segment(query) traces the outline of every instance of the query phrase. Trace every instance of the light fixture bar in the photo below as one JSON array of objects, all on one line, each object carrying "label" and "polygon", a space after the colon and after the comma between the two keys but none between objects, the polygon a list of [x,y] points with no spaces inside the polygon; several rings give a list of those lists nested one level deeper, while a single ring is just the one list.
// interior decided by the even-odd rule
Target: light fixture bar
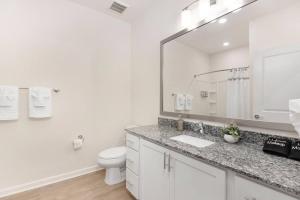
[{"label": "light fixture bar", "polygon": [[190,7],[195,4],[199,2],[201,0],[196,0],[192,2],[186,6],[183,10],[183,11],[189,9],[189,7]]},{"label": "light fixture bar", "polygon": [[[201,1],[202,0],[194,0],[194,1],[187,5],[183,10],[183,11],[189,9],[189,7],[190,7],[195,4]],[[211,6],[214,5],[218,4],[217,3],[217,0],[209,0]]]}]

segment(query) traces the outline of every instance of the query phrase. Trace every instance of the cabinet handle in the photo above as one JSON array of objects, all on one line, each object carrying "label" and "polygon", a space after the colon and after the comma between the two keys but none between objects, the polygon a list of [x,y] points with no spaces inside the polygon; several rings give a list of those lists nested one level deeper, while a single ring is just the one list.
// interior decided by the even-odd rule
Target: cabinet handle
[{"label": "cabinet handle", "polygon": [[164,171],[166,168],[166,153],[164,151]]},{"label": "cabinet handle", "polygon": [[171,170],[171,155],[169,153],[168,160],[168,172],[172,171]]}]

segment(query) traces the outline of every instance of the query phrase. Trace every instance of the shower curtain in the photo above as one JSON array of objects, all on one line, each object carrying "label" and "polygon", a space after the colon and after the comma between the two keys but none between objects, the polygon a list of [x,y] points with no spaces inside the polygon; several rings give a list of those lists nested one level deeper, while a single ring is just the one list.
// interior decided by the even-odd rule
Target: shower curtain
[{"label": "shower curtain", "polygon": [[250,117],[250,80],[248,76],[248,73],[246,68],[242,69],[234,69],[229,72],[229,78],[227,84],[227,96],[226,109],[227,117],[231,118],[242,119],[249,119]]}]

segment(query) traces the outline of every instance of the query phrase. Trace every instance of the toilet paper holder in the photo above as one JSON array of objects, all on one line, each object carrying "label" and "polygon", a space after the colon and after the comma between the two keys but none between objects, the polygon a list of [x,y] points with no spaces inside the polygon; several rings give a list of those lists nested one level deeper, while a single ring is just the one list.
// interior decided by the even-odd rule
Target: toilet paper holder
[{"label": "toilet paper holder", "polygon": [[77,135],[77,138],[73,140],[73,149],[76,151],[82,148],[84,141],[84,136],[83,135],[79,135],[78,137]]},{"label": "toilet paper holder", "polygon": [[85,139],[83,135],[78,135],[78,137],[76,137],[84,142]]}]

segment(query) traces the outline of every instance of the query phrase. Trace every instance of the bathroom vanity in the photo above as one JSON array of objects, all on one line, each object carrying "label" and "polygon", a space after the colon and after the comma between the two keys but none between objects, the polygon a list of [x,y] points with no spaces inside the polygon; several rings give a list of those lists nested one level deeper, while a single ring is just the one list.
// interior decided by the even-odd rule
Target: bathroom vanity
[{"label": "bathroom vanity", "polygon": [[[300,3],[296,0],[277,1],[269,0],[245,0],[243,5],[233,10],[221,10],[213,16],[201,19],[197,25],[191,26],[161,41],[161,47],[160,112],[161,116],[172,117],[182,116],[189,119],[196,119],[200,121],[211,121],[226,124],[234,122],[241,126],[284,131],[295,136],[295,130],[290,120],[300,120],[300,92],[294,86],[300,84],[300,42],[299,37],[300,29],[297,25],[300,19]],[[227,144],[220,136],[220,128],[205,125],[203,134],[197,125],[185,126],[185,131],[181,132],[175,130],[174,120],[166,123],[159,121],[159,125],[127,129],[127,188],[137,199],[144,200],[295,200],[300,199],[300,162],[267,154],[262,151],[263,142],[270,136],[263,134],[244,132],[241,141],[237,144]],[[196,15],[202,12],[212,11],[216,8],[213,4],[203,8],[195,9],[193,3],[182,12]],[[291,102],[296,102],[297,108],[294,113],[299,114],[299,118],[289,118],[292,110]]]},{"label": "bathroom vanity", "polygon": [[[179,132],[175,129],[169,126],[146,126],[127,130],[127,180],[126,187],[137,199],[144,200],[198,200],[200,199],[209,200],[295,200],[300,199],[300,162],[263,153],[261,143],[257,141],[262,138],[247,138],[236,145],[225,143],[222,138],[207,132],[203,134],[190,131]],[[213,144],[201,148],[171,139],[173,136],[186,135],[213,142]]]}]

